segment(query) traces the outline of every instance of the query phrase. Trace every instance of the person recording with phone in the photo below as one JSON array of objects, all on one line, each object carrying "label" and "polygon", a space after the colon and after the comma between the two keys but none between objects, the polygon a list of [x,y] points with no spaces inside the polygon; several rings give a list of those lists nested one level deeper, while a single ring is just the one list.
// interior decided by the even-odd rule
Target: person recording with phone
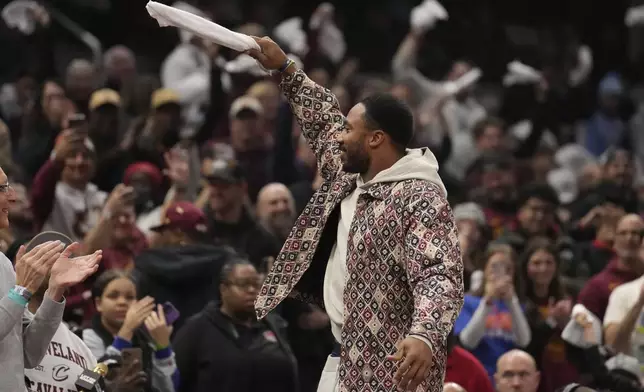
[{"label": "person recording with phone", "polygon": [[83,339],[97,359],[107,354],[124,355],[124,351],[134,348],[140,349],[142,368],[148,376],[144,390],[146,392],[174,392],[178,387],[179,375],[170,341],[173,326],[167,323],[163,306],[155,304],[154,298],[148,297],[138,300],[136,287],[133,280],[127,272],[114,269],[104,273],[97,278],[92,291],[97,311],[92,321],[92,327],[84,330],[82,334]]},{"label": "person recording with phone", "polygon": [[486,252],[483,282],[480,289],[465,295],[464,305],[454,327],[454,333],[458,336],[462,346],[471,351],[486,369],[491,379],[495,375],[496,369],[496,363],[500,356],[511,349],[527,347],[531,340],[531,330],[519,299],[521,294],[518,282],[518,275],[515,270],[516,256],[510,245],[498,244],[491,244]]},{"label": "person recording with phone", "polygon": [[90,182],[94,175],[96,154],[94,145],[88,137],[84,120],[79,116],[74,116],[67,121],[72,123],[57,137],[53,151],[49,160],[40,168],[33,181],[31,193],[31,204],[33,209],[35,226],[37,230],[57,231],[76,241],[80,241],[98,221],[107,195]]},{"label": "person recording with phone", "polygon": [[108,197],[97,224],[87,233],[82,242],[84,255],[99,249],[103,250],[103,260],[98,272],[80,285],[73,287],[68,295],[65,319],[81,326],[90,326],[95,310],[91,294],[92,287],[97,277],[104,271],[112,269],[120,269],[128,271],[133,268],[133,259],[148,246],[145,235],[136,228],[136,217],[134,203],[134,189],[119,183]]}]

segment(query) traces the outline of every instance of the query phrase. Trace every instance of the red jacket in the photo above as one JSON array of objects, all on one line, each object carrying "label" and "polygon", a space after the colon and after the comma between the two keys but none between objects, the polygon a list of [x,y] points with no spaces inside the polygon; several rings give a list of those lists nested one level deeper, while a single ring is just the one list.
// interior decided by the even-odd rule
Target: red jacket
[{"label": "red jacket", "polygon": [[485,369],[479,361],[470,353],[464,349],[457,346],[453,350],[448,356],[446,366],[445,383],[453,382],[458,384],[468,392],[494,392],[494,389]]}]

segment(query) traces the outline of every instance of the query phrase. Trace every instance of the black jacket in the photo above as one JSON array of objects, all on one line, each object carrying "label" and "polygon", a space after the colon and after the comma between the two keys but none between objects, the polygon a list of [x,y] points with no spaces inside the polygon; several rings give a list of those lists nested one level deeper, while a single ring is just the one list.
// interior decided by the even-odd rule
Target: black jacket
[{"label": "black jacket", "polygon": [[247,257],[261,272],[268,257],[276,257],[282,247],[279,241],[271,234],[260,226],[251,216],[246,210],[238,223],[230,223],[214,220],[214,214],[208,206],[205,211],[209,219],[208,223],[211,237],[217,244],[226,245],[231,247],[240,254]]},{"label": "black jacket", "polygon": [[226,247],[207,245],[188,245],[145,250],[135,258],[135,267],[134,276],[137,283],[137,291],[140,298],[148,295],[154,297],[157,303],[171,302],[177,309],[181,315],[174,325],[176,331],[191,316],[201,311],[208,302],[217,298],[220,270],[225,263],[235,257],[235,253]]},{"label": "black jacket", "polygon": [[278,320],[271,315],[256,323],[251,328],[236,326],[232,320],[223,314],[215,302],[210,302],[203,311],[189,320],[178,333],[173,343],[178,367],[181,375],[179,392],[262,392],[266,391],[297,392],[297,373],[296,362],[289,346],[281,331]]}]

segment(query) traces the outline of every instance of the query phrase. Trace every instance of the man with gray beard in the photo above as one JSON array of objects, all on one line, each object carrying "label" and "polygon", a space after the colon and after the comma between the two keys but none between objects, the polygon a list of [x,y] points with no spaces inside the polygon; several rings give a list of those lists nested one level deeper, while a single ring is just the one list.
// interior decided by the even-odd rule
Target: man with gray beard
[{"label": "man with gray beard", "polygon": [[264,228],[279,240],[280,245],[284,243],[290,232],[296,219],[295,204],[293,197],[290,191],[284,184],[278,183],[270,183],[262,188],[258,195],[256,211],[259,222]]}]

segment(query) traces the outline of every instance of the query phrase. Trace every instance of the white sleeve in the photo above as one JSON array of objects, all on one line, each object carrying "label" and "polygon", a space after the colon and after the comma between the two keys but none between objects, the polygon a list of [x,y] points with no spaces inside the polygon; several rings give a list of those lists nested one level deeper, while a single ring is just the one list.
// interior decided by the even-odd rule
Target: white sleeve
[{"label": "white sleeve", "polygon": [[631,301],[628,300],[628,296],[624,296],[623,294],[625,290],[623,290],[618,287],[610,295],[608,304],[603,321],[604,328],[611,324],[619,324],[624,318],[627,314],[629,310]]}]

